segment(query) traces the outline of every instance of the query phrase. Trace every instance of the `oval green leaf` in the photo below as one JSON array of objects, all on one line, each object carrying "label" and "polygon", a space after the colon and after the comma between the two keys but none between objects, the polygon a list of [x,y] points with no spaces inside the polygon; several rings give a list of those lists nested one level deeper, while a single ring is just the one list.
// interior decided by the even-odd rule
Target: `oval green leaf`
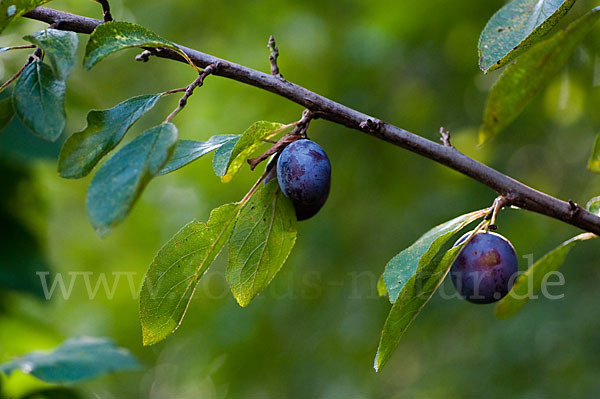
[{"label": "oval green leaf", "polygon": [[61,345],[52,351],[48,352],[33,352],[6,363],[0,365],[0,373],[10,374],[17,370],[35,377],[46,382],[58,384],[66,384],[90,379],[104,374],[127,370],[138,369],[140,365],[134,355],[126,349],[117,347],[113,341],[106,338],[84,337],[68,339]]},{"label": "oval green leaf", "polygon": [[591,30],[599,15],[600,10],[596,8],[547,40],[539,43],[515,62],[507,67],[493,87],[488,97],[482,125],[479,132],[479,143],[484,143],[495,136],[517,118],[527,105],[548,83],[564,66],[580,42]]},{"label": "oval green leaf", "polygon": [[158,35],[139,25],[122,21],[112,21],[101,24],[97,27],[91,35],[87,45],[84,60],[84,67],[89,70],[96,64],[107,56],[122,49],[137,47],[166,48],[176,51],[192,65],[193,65],[188,56],[174,43],[162,38]]},{"label": "oval green leaf", "polygon": [[192,221],[183,228],[165,244],[152,263],[145,277],[140,296],[140,319],[142,327],[144,345],[152,345],[162,340],[175,331],[182,322],[199,280],[219,253],[229,237],[240,209],[241,205],[236,203],[230,203],[215,209],[211,212],[208,222],[204,223]]},{"label": "oval green leaf", "polygon": [[171,154],[177,138],[177,129],[172,123],[166,123],[148,130],[122,148],[100,168],[92,180],[87,193],[87,210],[91,221],[98,234],[102,236],[106,235],[112,227],[124,219],[128,214],[148,183],[164,165]]},{"label": "oval green leaf", "polygon": [[161,97],[161,93],[152,95],[143,95],[129,99],[108,110],[94,110],[89,112],[87,116],[87,127],[82,131],[74,134],[68,138],[62,148],[59,159],[58,170],[61,176],[67,178],[78,178],[86,176],[94,167],[100,159],[117,146],[131,126],[142,116],[151,109]]},{"label": "oval green leaf", "polygon": [[206,141],[184,140],[177,141],[173,154],[166,165],[162,169],[159,173],[159,175],[163,175],[172,172],[181,168],[210,152],[218,149],[234,139],[236,140],[241,136],[237,135],[217,135],[210,138]]},{"label": "oval green leaf", "polygon": [[531,266],[523,275],[519,276],[509,293],[495,306],[495,315],[500,319],[506,319],[517,313],[541,287],[546,277],[549,273],[557,271],[564,261],[570,249],[578,242],[591,239],[597,236],[591,233],[583,233],[565,242],[547,254]]},{"label": "oval green leaf", "polygon": [[35,60],[26,67],[16,82],[13,92],[13,103],[17,117],[35,134],[46,140],[53,141],[59,138],[64,129],[66,123],[65,100],[65,82],[61,79],[57,78],[51,68],[39,60]]},{"label": "oval green leaf", "polygon": [[78,43],[78,38],[77,33],[53,29],[47,29],[22,38],[36,45],[44,50],[47,58],[54,71],[57,78],[64,80],[67,79],[76,61],[76,54]]},{"label": "oval green leaf", "polygon": [[576,0],[513,0],[496,12],[488,22],[481,34],[479,41],[479,66],[485,73],[502,67],[517,57],[538,41],[555,26],[574,4]]},{"label": "oval green leaf", "polygon": [[404,250],[392,258],[385,267],[383,277],[388,294],[390,302],[394,303],[406,284],[414,275],[419,269],[430,263],[450,238],[468,224],[484,216],[487,210],[481,210],[466,214],[458,217],[435,227],[427,232],[409,247]]},{"label": "oval green leaf", "polygon": [[385,322],[374,362],[375,371],[379,371],[389,359],[405,332],[412,322],[431,298],[442,282],[465,243],[463,243],[443,253],[439,253],[428,263],[420,265],[416,273],[407,281],[392,307]]},{"label": "oval green leaf", "polygon": [[276,180],[261,187],[242,208],[233,231],[229,240],[229,260],[226,272],[226,277],[235,298],[241,306],[247,306],[253,298],[265,289],[282,267],[290,253],[296,241],[297,225],[294,208],[290,200],[283,195]]}]

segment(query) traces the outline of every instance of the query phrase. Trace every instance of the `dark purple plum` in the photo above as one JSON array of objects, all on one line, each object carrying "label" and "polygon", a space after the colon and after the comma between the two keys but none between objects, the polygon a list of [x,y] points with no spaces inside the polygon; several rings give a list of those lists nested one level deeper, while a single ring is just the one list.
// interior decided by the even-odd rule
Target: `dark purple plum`
[{"label": "dark purple plum", "polygon": [[[486,304],[498,301],[510,291],[518,270],[518,262],[516,253],[510,241],[497,233],[487,232],[479,232],[464,247],[452,265],[450,272],[452,282],[460,295],[471,303]],[[456,245],[461,243],[472,233],[467,233],[457,241]]]},{"label": "dark purple plum", "polygon": [[331,175],[331,165],[329,159],[323,149],[313,141],[306,139],[300,139],[288,145],[281,153],[277,162],[277,177],[281,190],[286,197],[290,198],[295,208],[297,219],[304,220],[314,216],[324,205],[329,195]]}]

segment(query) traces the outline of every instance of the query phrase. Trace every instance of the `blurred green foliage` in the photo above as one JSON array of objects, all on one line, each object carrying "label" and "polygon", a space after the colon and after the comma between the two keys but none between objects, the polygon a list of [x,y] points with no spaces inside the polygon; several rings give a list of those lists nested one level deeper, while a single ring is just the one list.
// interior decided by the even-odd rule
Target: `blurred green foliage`
[{"label": "blurred green foliage", "polygon": [[[441,298],[454,292],[445,283],[406,334],[386,369],[375,375],[371,364],[390,303],[376,294],[376,282],[387,261],[435,225],[463,213],[491,205],[494,192],[450,170],[408,152],[319,119],[312,124],[309,133],[327,152],[333,164],[331,198],[317,217],[299,224],[298,242],[280,275],[247,309],[239,308],[225,284],[223,255],[201,281],[182,327],[162,344],[142,348],[137,296],[144,274],[161,245],[193,217],[205,221],[212,208],[241,198],[258,176],[245,168],[231,184],[222,184],[212,171],[209,157],[151,182],[130,216],[104,240],[95,235],[85,212],[85,191],[91,179],[61,180],[56,171],[57,146],[33,138],[15,120],[0,137],[3,176],[30,176],[17,184],[2,184],[2,207],[40,246],[35,252],[68,282],[74,272],[88,272],[92,287],[104,272],[110,288],[120,274],[113,297],[101,290],[91,299],[82,274],[78,275],[69,300],[56,295],[49,302],[2,286],[0,293],[0,362],[33,350],[56,347],[64,338],[80,335],[110,336],[139,356],[144,371],[110,375],[75,387],[89,398],[468,398],[477,396],[523,398],[599,397],[600,391],[600,314],[596,292],[600,276],[598,244],[593,241],[574,248],[562,269],[567,285],[554,288],[564,299],[531,301],[514,319],[496,321],[492,307],[470,305],[463,300]],[[267,38],[273,33],[280,49],[280,67],[284,77],[319,93],[436,141],[442,125],[451,131],[453,144],[467,154],[545,192],[583,204],[600,191],[600,177],[584,169],[600,122],[600,44],[597,25],[565,69],[503,134],[480,150],[476,145],[486,94],[499,73],[484,75],[477,69],[477,39],[487,20],[505,2],[468,0],[403,2],[344,0],[335,1],[199,1],[111,0],[114,18],[142,24],[167,39],[268,72]],[[166,60],[134,61],[135,49],[110,56],[88,73],[80,66],[73,71],[67,86],[68,134],[82,130],[88,110],[108,108],[129,97],[185,86],[196,77],[190,67]],[[174,121],[183,139],[205,140],[214,134],[239,133],[257,119],[288,123],[300,118],[302,108],[271,94],[224,79],[209,77]],[[511,239],[519,254],[539,257],[579,231],[563,223],[530,213],[508,210],[499,215],[500,232]],[[21,374],[1,381],[5,397],[18,397],[47,386]],[[19,37],[44,28],[42,23],[24,20],[13,23],[0,38],[0,46],[25,43]],[[176,96],[165,100],[135,126],[127,140],[160,122],[176,105]],[[90,1],[54,0],[52,7],[99,18],[99,5]],[[28,53],[21,50],[0,55],[0,70],[3,82],[22,65]],[[0,282],[23,268],[8,249],[0,253]],[[26,244],[15,224],[2,224],[3,245],[13,249]],[[594,1],[579,1],[559,27],[590,10]],[[80,59],[86,38],[81,36]]]}]

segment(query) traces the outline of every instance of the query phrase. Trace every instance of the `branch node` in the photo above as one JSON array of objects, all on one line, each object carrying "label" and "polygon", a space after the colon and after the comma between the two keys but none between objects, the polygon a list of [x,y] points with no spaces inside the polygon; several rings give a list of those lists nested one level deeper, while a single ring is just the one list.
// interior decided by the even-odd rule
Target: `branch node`
[{"label": "branch node", "polygon": [[383,124],[383,122],[377,119],[370,119],[370,118],[365,121],[361,122],[359,126],[360,126],[361,129],[370,131],[371,132],[380,130]]},{"label": "branch node", "polygon": [[494,231],[498,229],[498,227],[496,224],[496,220],[498,212],[504,207],[510,205],[511,199],[506,195],[502,195],[495,198],[493,203],[489,210],[488,214],[484,218],[484,220],[489,221],[489,224],[486,226],[485,231],[491,230]]},{"label": "branch node", "polygon": [[144,50],[144,51],[136,56],[136,61],[147,62],[149,61],[149,57],[153,55],[152,51],[148,50]]},{"label": "branch node", "polygon": [[252,171],[262,162],[267,159],[272,155],[278,153],[283,150],[286,146],[299,139],[305,138],[307,137],[306,132],[310,123],[313,118],[313,112],[307,109],[303,111],[302,118],[297,123],[294,129],[290,132],[281,137],[281,139],[273,144],[265,153],[255,158],[248,159],[247,161],[249,164]]},{"label": "branch node", "polygon": [[573,200],[569,199],[568,202],[570,208],[569,210],[571,219],[573,219],[577,217],[581,211],[582,209],[579,205],[574,202]]},{"label": "branch node", "polygon": [[450,139],[451,138],[450,131],[446,129],[442,126],[441,128],[440,126],[440,133],[441,137],[440,140],[443,144],[444,146],[449,147],[453,147]]},{"label": "branch node", "polygon": [[277,60],[279,56],[279,50],[274,39],[273,35],[270,35],[267,46],[270,54],[269,57],[271,72],[272,75],[284,80],[283,76],[280,72],[278,65]]},{"label": "branch node", "polygon": [[28,57],[28,61],[26,62],[25,66],[27,66],[33,62],[37,59],[42,60],[44,55],[42,48],[36,47],[33,53]]}]

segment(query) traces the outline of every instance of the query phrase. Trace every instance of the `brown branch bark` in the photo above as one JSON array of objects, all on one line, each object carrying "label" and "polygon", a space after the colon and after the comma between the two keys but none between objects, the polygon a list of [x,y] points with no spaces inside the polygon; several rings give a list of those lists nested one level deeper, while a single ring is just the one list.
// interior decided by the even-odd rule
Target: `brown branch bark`
[{"label": "brown branch bark", "polygon": [[111,14],[110,7],[108,0],[94,0],[97,2],[102,5],[104,23],[105,22],[109,22],[114,20]]},{"label": "brown branch bark", "polygon": [[[284,97],[310,110],[315,116],[355,129],[425,157],[455,170],[489,187],[507,199],[511,205],[551,217],[593,233],[600,235],[600,218],[578,207],[574,210],[571,204],[534,189],[461,153],[453,147],[436,143],[391,124],[382,121],[319,95],[305,88],[275,76],[251,69],[184,46],[179,46],[197,66],[204,67],[218,63],[219,67],[214,74],[256,87]],[[76,15],[43,7],[38,7],[23,16],[52,24],[58,29],[90,34],[103,21]],[[185,62],[183,58],[174,51],[163,50],[154,55]]]}]

